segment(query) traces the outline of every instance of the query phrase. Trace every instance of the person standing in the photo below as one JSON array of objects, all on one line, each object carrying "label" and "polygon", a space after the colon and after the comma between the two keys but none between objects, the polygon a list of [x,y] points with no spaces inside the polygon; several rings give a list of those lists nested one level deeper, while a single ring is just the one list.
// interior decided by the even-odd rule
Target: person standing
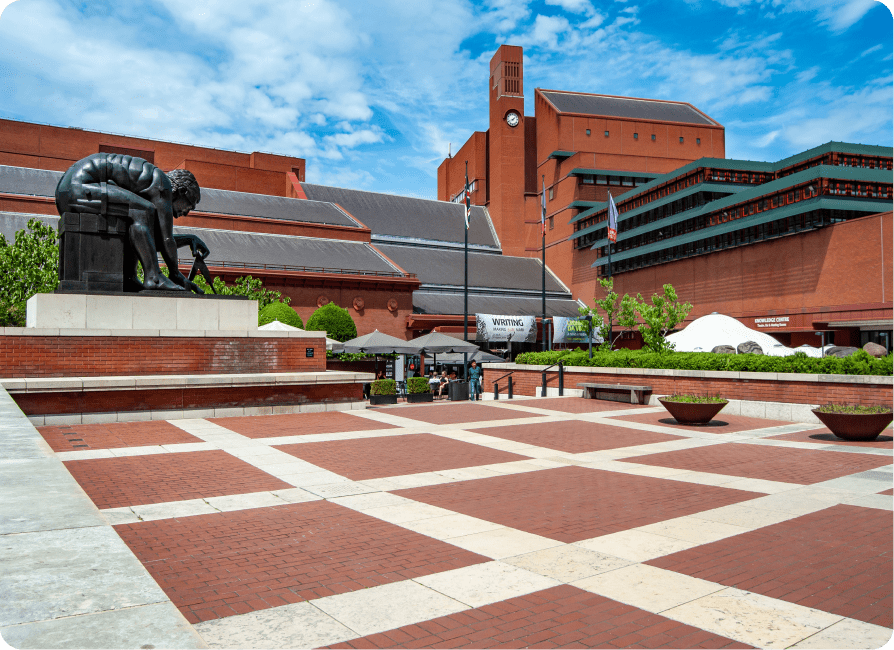
[{"label": "person standing", "polygon": [[481,387],[480,380],[481,382],[482,370],[474,359],[471,363],[469,371],[469,389],[470,399],[474,401],[481,399]]}]

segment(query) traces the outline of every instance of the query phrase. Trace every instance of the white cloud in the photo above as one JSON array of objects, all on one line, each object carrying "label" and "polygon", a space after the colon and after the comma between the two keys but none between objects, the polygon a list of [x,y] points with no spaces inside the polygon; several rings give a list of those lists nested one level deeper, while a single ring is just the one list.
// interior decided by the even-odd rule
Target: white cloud
[{"label": "white cloud", "polygon": [[590,15],[595,12],[594,8],[589,0],[546,0],[546,4],[552,6],[558,6],[567,12],[576,13],[580,13]]}]

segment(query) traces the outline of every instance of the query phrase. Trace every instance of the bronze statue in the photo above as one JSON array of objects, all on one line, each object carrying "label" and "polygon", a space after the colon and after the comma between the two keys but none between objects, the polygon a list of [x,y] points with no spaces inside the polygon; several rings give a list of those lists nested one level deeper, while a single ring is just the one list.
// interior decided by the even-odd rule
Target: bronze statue
[{"label": "bronze statue", "polygon": [[[193,174],[186,170],[174,170],[166,174],[144,159],[121,154],[97,153],[78,161],[64,174],[56,189],[56,203],[60,216],[60,290],[137,291],[150,290],[203,292],[179,271],[177,248],[189,245],[195,258],[204,259],[209,253],[207,246],[195,235],[173,235],[173,220],[195,208],[200,199],[200,189]],[[169,278],[161,274],[157,256],[160,252],[169,270]],[[137,277],[137,261],[142,265],[144,279],[141,284]]]}]

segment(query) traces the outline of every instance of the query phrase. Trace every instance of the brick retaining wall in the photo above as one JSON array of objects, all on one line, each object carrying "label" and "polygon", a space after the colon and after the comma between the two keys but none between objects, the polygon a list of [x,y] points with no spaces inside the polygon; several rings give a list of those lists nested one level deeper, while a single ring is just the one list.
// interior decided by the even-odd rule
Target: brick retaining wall
[{"label": "brick retaining wall", "polygon": [[[326,371],[326,354],[323,338],[255,337],[125,336],[50,336],[4,335],[0,337],[0,376],[8,378],[72,377],[264,373]],[[313,357],[307,357],[307,348],[313,348]]]},{"label": "brick retaining wall", "polygon": [[[806,404],[844,403],[870,405],[891,405],[893,378],[889,376],[860,376],[735,372],[643,369],[571,367],[565,369],[564,385],[565,389],[576,389],[578,383],[634,384],[652,386],[654,395],[689,393],[704,395],[720,395],[728,399],[767,402]],[[518,395],[534,395],[541,385],[541,372],[546,366],[510,364],[485,364],[482,387],[485,392],[493,392],[493,380],[511,371],[515,371],[513,375],[514,393]],[[557,367],[547,371],[547,387],[558,387]],[[500,381],[501,394],[506,392],[506,378]]]}]

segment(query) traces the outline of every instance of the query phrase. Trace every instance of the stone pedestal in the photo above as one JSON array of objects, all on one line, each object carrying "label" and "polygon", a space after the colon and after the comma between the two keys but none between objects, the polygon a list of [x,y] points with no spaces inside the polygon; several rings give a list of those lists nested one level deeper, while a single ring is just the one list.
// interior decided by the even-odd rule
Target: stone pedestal
[{"label": "stone pedestal", "polygon": [[153,295],[150,291],[137,294],[122,294],[114,295],[71,293],[37,294],[27,301],[26,323],[28,328],[96,330],[158,330],[257,331],[258,304],[255,300],[189,295],[177,296],[168,291],[163,295]]},{"label": "stone pedestal", "polygon": [[127,221],[109,215],[63,213],[59,223],[60,249],[60,289],[64,291],[124,291],[125,269],[133,270],[135,263],[133,252],[127,240]]}]

